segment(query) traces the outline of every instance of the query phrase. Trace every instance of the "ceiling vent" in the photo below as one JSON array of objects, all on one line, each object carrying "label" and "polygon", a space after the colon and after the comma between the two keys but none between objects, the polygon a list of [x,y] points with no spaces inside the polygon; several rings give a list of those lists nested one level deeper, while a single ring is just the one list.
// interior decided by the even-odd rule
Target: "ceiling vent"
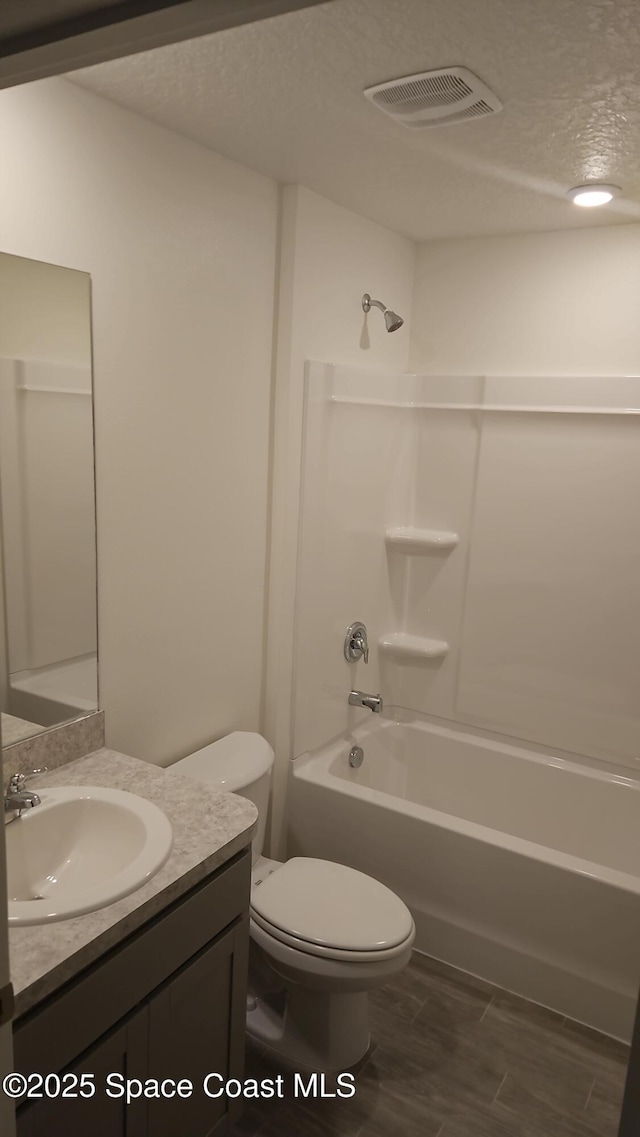
[{"label": "ceiling vent", "polygon": [[393,80],[365,89],[364,94],[378,108],[405,126],[416,128],[442,126],[484,117],[502,110],[502,104],[489,88],[476,76],[464,67],[449,67]]}]

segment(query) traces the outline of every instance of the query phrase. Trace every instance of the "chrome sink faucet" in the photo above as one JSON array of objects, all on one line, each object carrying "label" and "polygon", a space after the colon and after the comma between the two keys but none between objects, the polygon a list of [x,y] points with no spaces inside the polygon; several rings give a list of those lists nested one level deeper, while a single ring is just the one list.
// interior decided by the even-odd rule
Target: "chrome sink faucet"
[{"label": "chrome sink faucet", "polygon": [[374,713],[381,713],[383,708],[383,699],[381,695],[371,695],[358,691],[352,690],[349,695],[348,700],[349,705],[362,707],[368,709]]},{"label": "chrome sink faucet", "polygon": [[24,810],[33,808],[41,804],[41,800],[38,794],[25,788],[27,780],[41,775],[47,772],[48,767],[25,773],[15,773],[11,776],[4,799],[4,814],[15,813],[18,818]]}]

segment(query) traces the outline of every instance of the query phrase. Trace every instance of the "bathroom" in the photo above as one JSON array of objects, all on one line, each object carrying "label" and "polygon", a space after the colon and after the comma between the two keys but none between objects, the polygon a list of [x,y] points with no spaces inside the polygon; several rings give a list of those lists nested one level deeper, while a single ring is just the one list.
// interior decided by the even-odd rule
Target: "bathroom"
[{"label": "bathroom", "polygon": [[[441,1137],[481,1135],[606,1137],[617,1132],[640,976],[640,885],[635,871],[639,646],[633,590],[640,554],[632,506],[640,384],[636,306],[640,237],[640,179],[632,139],[637,126],[634,71],[640,22],[631,2],[541,1],[515,6],[495,0],[336,0],[0,91],[0,131],[5,175],[0,181],[0,363],[43,359],[27,342],[67,295],[84,321],[72,349],[63,341],[61,306],[46,326],[57,337],[58,365],[91,372],[93,399],[70,393],[70,377],[28,380],[68,394],[27,394],[56,413],[53,454],[69,456],[64,414],[82,419],[82,536],[70,543],[70,515],[46,511],[57,531],[38,555],[44,565],[58,544],[69,554],[54,591],[59,608],[83,600],[83,631],[58,656],[81,664],[82,682],[45,709],[23,685],[46,657],[0,668],[23,677],[2,710],[39,727],[4,751],[4,776],[61,763],[123,754],[153,767],[149,779],[234,731],[262,735],[274,752],[264,850],[268,859],[320,858],[378,879],[411,912],[416,938],[411,964],[368,992],[371,1046],[355,1065],[355,1098],[245,1102],[235,1133],[372,1134],[406,1131]],[[362,93],[388,80],[452,66],[468,68],[503,106],[473,121],[408,130]],[[0,402],[3,573],[21,579],[10,552],[5,403]],[[581,209],[566,194],[584,183],[614,184],[617,196],[601,209]],[[10,928],[14,969],[32,963],[38,927]],[[246,1074],[287,1071],[248,1041]],[[346,659],[353,624],[366,625],[368,659]],[[87,453],[95,433],[95,563]],[[391,332],[377,307],[362,311],[365,292],[403,318]],[[195,1137],[212,1129],[189,1122],[176,1105],[172,1131]],[[382,698],[382,714],[348,704],[351,691]],[[146,780],[127,774],[126,788],[145,797]],[[57,267],[50,296],[37,291],[51,265]],[[17,1132],[35,1131],[21,1103]],[[81,939],[89,913],[66,924]],[[37,808],[6,828],[32,824]]]}]

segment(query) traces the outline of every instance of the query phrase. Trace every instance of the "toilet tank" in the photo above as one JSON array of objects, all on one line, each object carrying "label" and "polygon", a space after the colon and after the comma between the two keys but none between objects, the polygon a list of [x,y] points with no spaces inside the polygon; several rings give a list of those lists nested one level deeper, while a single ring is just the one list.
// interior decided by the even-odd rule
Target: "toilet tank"
[{"label": "toilet tank", "polygon": [[263,853],[274,753],[268,742],[259,734],[252,732],[233,732],[174,763],[170,769],[204,783],[217,790],[236,793],[252,801],[256,806],[259,814],[256,833],[252,843],[252,864]]}]

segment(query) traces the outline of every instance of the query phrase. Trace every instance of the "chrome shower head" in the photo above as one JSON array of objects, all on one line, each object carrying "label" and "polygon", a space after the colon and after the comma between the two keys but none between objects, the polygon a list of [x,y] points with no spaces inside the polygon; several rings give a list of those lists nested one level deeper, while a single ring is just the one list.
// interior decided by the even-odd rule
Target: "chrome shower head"
[{"label": "chrome shower head", "polygon": [[388,332],[392,332],[398,330],[404,323],[403,319],[396,313],[389,309],[384,312],[385,323]]},{"label": "chrome shower head", "polygon": [[373,300],[369,294],[365,293],[362,299],[362,307],[364,312],[368,313],[372,307],[377,307],[383,312],[387,331],[392,332],[397,330],[403,325],[404,321],[398,314],[388,308],[381,302],[377,300]]}]

